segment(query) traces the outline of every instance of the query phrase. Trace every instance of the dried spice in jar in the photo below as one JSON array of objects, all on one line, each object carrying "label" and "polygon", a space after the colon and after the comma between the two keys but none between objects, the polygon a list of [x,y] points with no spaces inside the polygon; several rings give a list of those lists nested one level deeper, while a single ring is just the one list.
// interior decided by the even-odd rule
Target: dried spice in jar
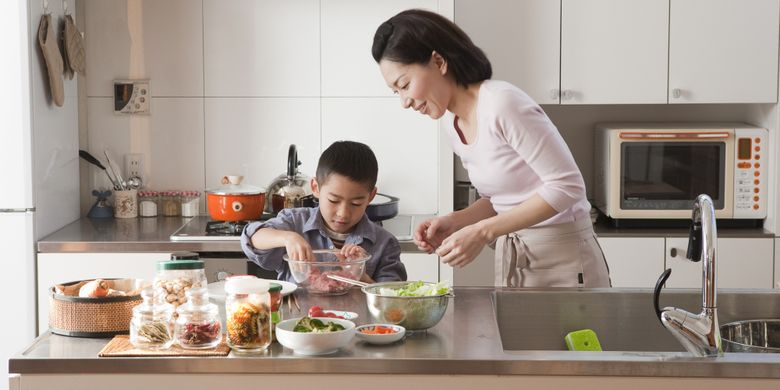
[{"label": "dried spice in jar", "polygon": [[187,349],[206,349],[218,346],[222,338],[221,326],[219,318],[218,306],[208,301],[208,292],[206,288],[197,288],[186,291],[187,302],[177,308],[178,317],[175,324],[175,338],[181,347]]},{"label": "dried spice in jar", "polygon": [[162,191],[160,198],[160,204],[161,208],[160,213],[164,216],[181,216],[181,210],[180,195],[179,191]]},{"label": "dried spice in jar", "polygon": [[143,302],[133,308],[133,314],[130,325],[130,341],[133,346],[140,349],[149,349],[153,350],[169,348],[174,343],[172,327],[173,306],[163,302],[160,295],[150,288],[142,290],[141,295]]},{"label": "dried spice in jar", "polygon": [[156,217],[158,214],[158,203],[159,193],[156,191],[138,191],[139,205],[139,215],[142,217]]},{"label": "dried spice in jar", "polygon": [[194,217],[199,215],[200,197],[200,192],[196,191],[183,191],[180,193],[181,207],[181,217]]},{"label": "dried spice in jar", "polygon": [[271,341],[271,317],[269,287],[268,282],[255,278],[242,278],[238,279],[229,279],[225,285],[226,296],[227,334],[228,345],[237,352],[257,352],[266,349]]}]

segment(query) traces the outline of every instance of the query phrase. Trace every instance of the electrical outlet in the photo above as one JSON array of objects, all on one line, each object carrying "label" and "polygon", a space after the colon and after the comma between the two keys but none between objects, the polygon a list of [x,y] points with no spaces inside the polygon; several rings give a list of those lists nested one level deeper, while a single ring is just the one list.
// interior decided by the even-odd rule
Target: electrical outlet
[{"label": "electrical outlet", "polygon": [[126,154],[124,157],[126,175],[125,179],[135,176],[142,177],[143,167],[143,154]]}]

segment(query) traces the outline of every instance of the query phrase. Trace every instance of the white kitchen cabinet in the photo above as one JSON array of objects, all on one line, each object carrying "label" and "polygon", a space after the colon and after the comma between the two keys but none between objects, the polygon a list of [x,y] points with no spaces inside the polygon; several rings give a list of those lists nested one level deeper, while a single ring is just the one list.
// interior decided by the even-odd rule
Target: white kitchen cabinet
[{"label": "white kitchen cabinet", "polygon": [[599,237],[598,242],[603,251],[609,267],[611,281],[613,287],[632,287],[653,288],[664,268],[663,258],[664,246],[664,237],[652,237],[648,238],[642,237]]},{"label": "white kitchen cabinet", "polygon": [[400,198],[399,209],[400,214],[438,214],[438,202],[439,136],[438,122],[411,110],[401,110],[398,98],[378,98],[372,99],[350,98],[322,98],[321,141],[323,150],[333,142],[339,140],[353,140],[370,145],[378,160],[379,167],[377,187],[379,192],[395,196]]},{"label": "white kitchen cabinet", "polygon": [[486,245],[474,261],[470,263],[465,267],[461,268],[453,268],[447,265],[441,265],[453,270],[453,284],[457,286],[494,286],[495,282],[495,250]]},{"label": "white kitchen cabinet", "polygon": [[405,253],[401,253],[401,260],[405,267],[407,272],[407,280],[412,281],[439,282],[439,260],[438,256],[434,254],[416,253]]},{"label": "white kitchen cabinet", "polygon": [[231,1],[203,0],[203,65],[205,85],[205,96],[213,97],[260,96],[310,97],[320,95],[320,32],[319,28],[320,0],[277,1],[269,0],[235,0]]},{"label": "white kitchen cabinet", "polygon": [[383,22],[404,9],[419,8],[434,11],[438,10],[439,0],[328,0],[322,2],[321,29],[322,61],[321,65],[322,79],[322,95],[330,97],[337,96],[392,96],[392,91],[385,83],[371,54],[373,39],[376,29]]},{"label": "white kitchen cabinet", "polygon": [[456,1],[455,6],[455,21],[487,55],[493,67],[493,78],[507,81],[519,87],[540,104],[559,104],[560,69],[561,17],[561,1],[537,0],[488,0],[486,1]]},{"label": "white kitchen cabinet", "polygon": [[755,0],[745,1],[723,0],[671,0],[670,15],[669,66],[669,103],[773,103],[777,101],[778,43],[778,31],[780,12],[780,2],[776,0]]},{"label": "white kitchen cabinet", "polygon": [[775,238],[774,255],[774,277],[773,281],[774,281],[773,287],[780,289],[780,265],[777,263],[780,263],[780,238]]},{"label": "white kitchen cabinet", "polygon": [[667,103],[667,58],[669,7],[669,0],[563,0],[561,8],[561,104],[648,104]]},{"label": "white kitchen cabinet", "polygon": [[[716,255],[717,277],[718,288],[747,289],[757,288],[762,289],[772,288],[774,276],[774,240],[770,238],[719,238]],[[672,273],[667,282],[667,287],[688,288],[701,288],[702,278],[702,264],[685,259],[688,240],[687,237],[666,238],[666,268],[672,268]]]},{"label": "white kitchen cabinet", "polygon": [[170,253],[38,253],[37,258],[37,291],[38,313],[38,329],[40,334],[48,330],[49,289],[54,285],[68,282],[96,278],[134,278],[150,280],[154,278],[156,271],[156,262],[170,259]]}]

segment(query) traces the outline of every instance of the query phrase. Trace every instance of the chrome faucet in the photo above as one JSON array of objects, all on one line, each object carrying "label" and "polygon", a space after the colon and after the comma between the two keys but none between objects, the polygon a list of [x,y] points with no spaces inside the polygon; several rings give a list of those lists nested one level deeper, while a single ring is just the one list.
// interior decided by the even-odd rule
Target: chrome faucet
[{"label": "chrome faucet", "polygon": [[658,296],[661,287],[670,274],[672,269],[667,269],[661,277],[656,286],[655,299],[656,309],[662,323],[683,346],[687,350],[696,356],[709,357],[722,355],[722,343],[717,313],[716,296],[716,264],[717,232],[713,201],[709,196],[702,194],[697,197],[694,203],[692,215],[692,221],[686,257],[693,262],[702,261],[702,313],[694,314],[679,308],[667,307],[662,310],[658,310]]}]

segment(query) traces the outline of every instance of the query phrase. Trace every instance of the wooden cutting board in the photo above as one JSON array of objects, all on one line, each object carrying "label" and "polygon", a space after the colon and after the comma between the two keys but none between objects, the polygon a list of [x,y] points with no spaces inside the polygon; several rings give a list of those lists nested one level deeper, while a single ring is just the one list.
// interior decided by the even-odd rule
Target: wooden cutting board
[{"label": "wooden cutting board", "polygon": [[98,354],[99,357],[142,357],[165,356],[227,356],[231,350],[226,344],[224,337],[221,342],[215,349],[195,350],[184,349],[175,344],[170,348],[166,350],[144,350],[135,348],[130,342],[128,335],[118,335],[108,342]]}]

